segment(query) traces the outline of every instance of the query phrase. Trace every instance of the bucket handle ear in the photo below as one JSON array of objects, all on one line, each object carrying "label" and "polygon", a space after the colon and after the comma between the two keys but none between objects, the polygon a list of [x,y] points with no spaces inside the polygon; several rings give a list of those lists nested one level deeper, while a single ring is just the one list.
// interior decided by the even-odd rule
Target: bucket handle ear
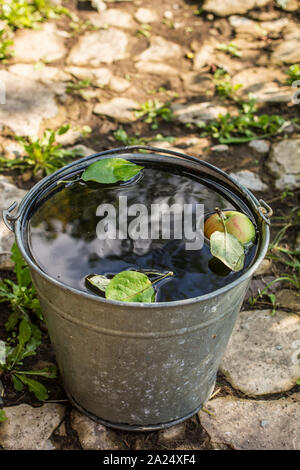
[{"label": "bucket handle ear", "polygon": [[19,216],[18,212],[16,215],[11,215],[11,213],[15,210],[17,206],[17,202],[15,201],[9,208],[3,211],[3,219],[6,226],[10,231],[14,232],[14,225],[16,220],[17,220]]},{"label": "bucket handle ear", "polygon": [[260,199],[259,202],[258,212],[261,218],[269,225],[270,223],[270,218],[272,217],[273,213],[273,211],[271,207],[262,199]]}]

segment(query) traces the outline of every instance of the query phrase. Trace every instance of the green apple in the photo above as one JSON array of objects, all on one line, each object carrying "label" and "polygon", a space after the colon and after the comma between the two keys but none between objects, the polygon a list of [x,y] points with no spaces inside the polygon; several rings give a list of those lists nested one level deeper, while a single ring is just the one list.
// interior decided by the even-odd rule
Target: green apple
[{"label": "green apple", "polygon": [[254,224],[251,221],[246,215],[240,212],[236,211],[223,211],[223,221],[220,213],[222,211],[218,211],[212,215],[205,221],[204,228],[204,234],[209,240],[211,236],[215,231],[225,232],[224,224],[228,233],[234,236],[243,244],[247,244],[254,241],[256,236],[256,232]]}]

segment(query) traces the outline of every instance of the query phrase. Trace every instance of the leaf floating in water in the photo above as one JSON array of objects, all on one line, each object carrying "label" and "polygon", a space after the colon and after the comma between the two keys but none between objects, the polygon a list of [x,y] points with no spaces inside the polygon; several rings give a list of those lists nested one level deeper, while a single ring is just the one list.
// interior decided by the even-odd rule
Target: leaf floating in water
[{"label": "leaf floating in water", "polygon": [[236,237],[226,232],[215,231],[210,238],[210,248],[212,255],[219,259],[227,266],[234,271],[240,271],[244,266],[245,255],[243,246]]},{"label": "leaf floating in water", "polygon": [[101,275],[91,275],[86,277],[86,281],[87,283],[92,285],[95,288],[103,292],[105,292],[107,287],[109,284],[111,280],[106,277],[107,276]]},{"label": "leaf floating in water", "polygon": [[225,277],[229,275],[231,271],[231,269],[227,266],[219,259],[215,257],[214,257],[209,260],[208,265],[209,269],[216,275],[218,276]]},{"label": "leaf floating in water", "polygon": [[136,164],[124,159],[120,158],[106,158],[108,159],[99,160],[92,164],[86,169],[82,175],[81,179],[86,182],[91,181],[104,184],[109,184],[114,183],[120,181],[128,181],[139,173],[143,168],[142,166]]},{"label": "leaf floating in water", "polygon": [[155,296],[155,292],[152,286],[151,282],[145,274],[139,272],[133,271],[124,271],[114,276],[107,287],[105,293],[105,298],[112,300],[116,300],[126,302],[137,302],[150,303],[154,301]]}]

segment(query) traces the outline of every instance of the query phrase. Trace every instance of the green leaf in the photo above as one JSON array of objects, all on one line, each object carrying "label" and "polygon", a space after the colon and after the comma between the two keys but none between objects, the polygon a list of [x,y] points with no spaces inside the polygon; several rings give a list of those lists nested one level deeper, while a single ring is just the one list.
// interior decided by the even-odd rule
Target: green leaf
[{"label": "green leaf", "polygon": [[87,283],[90,284],[97,289],[103,292],[105,292],[107,287],[110,282],[110,279],[103,275],[90,275],[92,276],[87,276],[86,279]]},{"label": "green leaf", "polygon": [[7,419],[6,414],[5,416],[5,411],[2,409],[0,409],[0,423],[6,421]]},{"label": "green leaf", "polygon": [[16,243],[15,241],[12,247],[11,252],[12,253],[11,258],[14,263],[14,270],[16,274],[19,286],[23,286],[26,287],[31,283],[31,279],[29,269],[26,265],[26,263],[23,258],[21,253]]},{"label": "green leaf", "polygon": [[29,322],[27,320],[23,319],[20,323],[19,328],[19,333],[18,337],[20,345],[22,346],[26,344],[29,340],[31,338],[32,332],[31,326]]},{"label": "green leaf", "polygon": [[215,231],[210,238],[210,248],[212,255],[219,259],[227,266],[234,271],[238,271],[242,269],[244,265],[245,255],[243,246],[236,237],[228,233],[224,232]]},{"label": "green leaf", "polygon": [[14,375],[12,375],[12,379],[14,387],[16,391],[22,391],[24,387],[23,383]]},{"label": "green leaf", "polygon": [[298,385],[300,385],[300,378],[299,378],[296,383]]},{"label": "green leaf", "polygon": [[23,384],[28,385],[30,392],[34,393],[34,394],[38,400],[44,401],[44,400],[48,399],[48,393],[46,387],[38,381],[33,379],[29,379],[26,375],[21,374],[17,373],[19,374],[15,374],[19,380],[20,379],[23,383]]},{"label": "green leaf", "polygon": [[109,184],[114,183],[118,181],[128,181],[133,177],[138,174],[143,167],[135,164],[127,160],[119,158],[110,158],[106,159],[100,160],[90,165],[84,172],[81,177],[83,181],[92,181],[105,184]]},{"label": "green leaf", "polygon": [[145,274],[139,272],[131,271],[124,271],[114,276],[107,287],[105,292],[105,296],[107,299],[128,302],[138,302],[149,303],[153,302],[155,296],[155,292],[152,286],[151,282]]},{"label": "green leaf", "polygon": [[44,377],[49,379],[53,379],[57,377],[57,370],[58,372],[57,366],[53,365],[41,369],[25,371],[21,371],[17,372],[20,373],[23,375],[34,375]]},{"label": "green leaf", "polygon": [[62,135],[66,133],[70,128],[70,126],[71,125],[67,124],[62,126],[58,129],[57,133],[58,135]]},{"label": "green leaf", "polygon": [[14,330],[17,325],[20,318],[20,313],[17,309],[16,311],[14,311],[10,314],[8,319],[6,323],[5,322],[5,327],[7,331],[11,331]]}]

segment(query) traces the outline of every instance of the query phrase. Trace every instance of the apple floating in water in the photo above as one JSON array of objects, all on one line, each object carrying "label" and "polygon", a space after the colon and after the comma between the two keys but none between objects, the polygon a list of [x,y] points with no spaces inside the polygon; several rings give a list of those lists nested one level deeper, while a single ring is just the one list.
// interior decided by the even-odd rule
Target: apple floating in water
[{"label": "apple floating in water", "polygon": [[256,232],[254,224],[251,221],[246,215],[240,212],[236,211],[222,211],[222,218],[220,214],[221,211],[217,210],[217,212],[209,217],[205,222],[204,227],[204,234],[209,240],[213,233],[217,231],[224,232],[226,226],[226,231],[230,234],[237,238],[243,245],[247,245],[249,243],[254,242],[256,236]]}]

